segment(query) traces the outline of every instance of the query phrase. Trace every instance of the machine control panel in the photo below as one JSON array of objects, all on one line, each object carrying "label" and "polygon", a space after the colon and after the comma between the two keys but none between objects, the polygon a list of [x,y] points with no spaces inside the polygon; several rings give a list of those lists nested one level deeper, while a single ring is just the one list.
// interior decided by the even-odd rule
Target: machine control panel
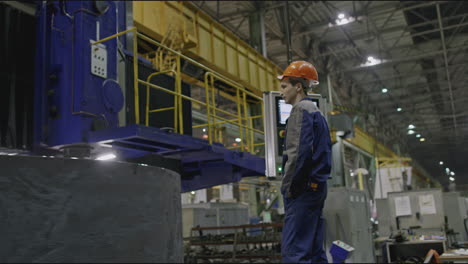
[{"label": "machine control panel", "polygon": [[[265,148],[266,176],[274,178],[281,176],[282,168],[282,155],[284,142],[286,134],[286,125],[293,105],[286,104],[279,91],[270,91],[264,93],[264,106]],[[308,94],[308,97],[312,99],[319,109],[324,113],[324,100],[320,94]]]},{"label": "machine control panel", "polygon": [[91,45],[91,72],[92,74],[103,78],[107,78],[107,51],[105,46],[101,44],[96,44],[98,45]]}]

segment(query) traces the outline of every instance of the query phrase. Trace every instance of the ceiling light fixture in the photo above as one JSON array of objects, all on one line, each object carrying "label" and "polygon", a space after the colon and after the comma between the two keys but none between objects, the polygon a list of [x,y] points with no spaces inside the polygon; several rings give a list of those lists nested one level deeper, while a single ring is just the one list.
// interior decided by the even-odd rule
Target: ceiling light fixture
[{"label": "ceiling light fixture", "polygon": [[402,110],[402,108],[398,107],[397,110],[399,112],[403,111]]},{"label": "ceiling light fixture", "polygon": [[451,182],[455,181],[455,178],[454,177],[449,177],[450,181],[453,181]]},{"label": "ceiling light fixture", "polygon": [[112,153],[108,153],[97,157],[96,160],[103,160],[101,161],[110,160],[116,158],[116,155]]},{"label": "ceiling light fixture", "polygon": [[447,174],[451,171],[449,170],[451,169],[447,168],[445,169]]},{"label": "ceiling light fixture", "polygon": [[350,17],[346,18],[345,14],[341,13],[339,14],[338,15],[338,19],[335,20],[337,26],[338,25],[344,25],[355,21],[356,19],[354,17]]},{"label": "ceiling light fixture", "polygon": [[420,138],[420,142],[424,142],[425,140],[425,138]]},{"label": "ceiling light fixture", "polygon": [[385,61],[385,60],[378,59],[373,57],[374,56],[368,56],[366,62],[361,64],[360,66],[363,67],[371,66],[379,64]]},{"label": "ceiling light fixture", "polygon": [[420,138],[421,136],[421,134],[416,134],[416,138]]},{"label": "ceiling light fixture", "polygon": [[450,175],[454,176],[456,174],[452,171],[451,170]]},{"label": "ceiling light fixture", "polygon": [[414,130],[408,130],[408,135],[411,135],[415,133]]},{"label": "ceiling light fixture", "polygon": [[236,142],[240,142],[243,141],[239,138],[236,138],[235,140]]},{"label": "ceiling light fixture", "polygon": [[412,129],[417,128],[413,125],[411,123],[408,127],[408,129]]},{"label": "ceiling light fixture", "polygon": [[445,163],[442,161],[440,161],[439,164],[442,165]]},{"label": "ceiling light fixture", "polygon": [[382,91],[382,93],[387,93],[388,91],[388,89],[387,88],[383,88]]}]

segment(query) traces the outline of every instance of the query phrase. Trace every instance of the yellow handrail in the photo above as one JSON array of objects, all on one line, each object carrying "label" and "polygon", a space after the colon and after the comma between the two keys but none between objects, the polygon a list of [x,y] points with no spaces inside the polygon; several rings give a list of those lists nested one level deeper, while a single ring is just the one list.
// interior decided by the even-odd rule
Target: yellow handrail
[{"label": "yellow handrail", "polygon": [[[150,101],[150,92],[149,94],[150,88],[147,84],[146,87],[146,106],[145,125],[148,126],[149,126],[149,115],[150,111],[149,107]],[[153,73],[151,74],[147,77],[146,82],[150,83],[150,80],[155,76],[162,74],[172,73],[177,74],[175,71],[171,70],[166,70],[168,71],[164,71]],[[176,115],[176,106],[172,107],[174,110],[174,114]],[[174,129],[177,130],[176,124],[174,124]],[[169,110],[171,109],[166,109]]]},{"label": "yellow handrail", "polygon": [[[112,39],[130,32],[134,32],[133,39],[133,55],[134,85],[135,123],[140,124],[139,97],[139,93],[138,84],[146,85],[145,125],[149,127],[149,114],[165,111],[174,110],[174,130],[180,134],[184,134],[182,100],[187,100],[200,105],[206,107],[207,119],[207,124],[196,125],[191,128],[208,127],[208,140],[211,145],[215,137],[213,128],[224,123],[230,123],[239,127],[239,136],[241,139],[240,146],[228,148],[240,148],[243,152],[247,147],[250,152],[254,153],[254,147],[263,145],[266,143],[256,143],[254,133],[265,134],[262,130],[254,128],[253,119],[263,118],[263,107],[261,115],[249,116],[247,100],[247,96],[257,100],[263,105],[263,99],[255,94],[245,89],[243,85],[225,77],[221,74],[210,68],[138,32],[135,27],[107,37],[92,43],[94,45],[105,42]],[[157,46],[171,53],[176,56],[176,65],[175,70],[162,71],[150,74],[145,81],[138,78],[138,38],[142,39]],[[182,59],[206,71],[204,77],[205,103],[182,94],[181,59]],[[235,96],[232,100],[236,103],[237,113],[231,113],[216,106],[215,85],[215,81],[224,83],[233,88],[235,92]],[[150,109],[150,93],[152,89],[158,90],[174,95],[174,106],[156,109]],[[175,79],[174,91],[161,87],[150,82],[152,78],[161,74],[173,74]],[[220,117],[217,113],[224,114],[234,118],[230,119]]]}]

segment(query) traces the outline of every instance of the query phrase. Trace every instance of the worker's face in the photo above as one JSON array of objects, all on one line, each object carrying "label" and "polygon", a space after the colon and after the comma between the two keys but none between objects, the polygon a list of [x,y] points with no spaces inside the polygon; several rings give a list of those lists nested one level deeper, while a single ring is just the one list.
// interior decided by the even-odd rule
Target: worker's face
[{"label": "worker's face", "polygon": [[294,104],[296,99],[298,95],[301,91],[301,88],[299,83],[293,86],[286,77],[281,81],[280,86],[280,91],[283,98],[287,104]]}]

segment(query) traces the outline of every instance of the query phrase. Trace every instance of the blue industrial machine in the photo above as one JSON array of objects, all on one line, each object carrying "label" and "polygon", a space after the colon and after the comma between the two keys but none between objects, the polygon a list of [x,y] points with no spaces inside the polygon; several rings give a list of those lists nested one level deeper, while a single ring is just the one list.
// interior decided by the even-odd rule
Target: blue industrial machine
[{"label": "blue industrial machine", "polygon": [[[134,113],[135,108],[133,82],[127,81],[133,78],[133,71],[128,71],[129,67],[119,67],[119,63],[133,61],[135,56],[127,47],[124,35],[93,46],[94,42],[127,29],[126,20],[127,13],[125,1],[43,1],[38,4],[36,70],[34,132],[34,146],[37,154],[46,150],[63,151],[70,156],[80,155],[93,158],[110,150],[117,152],[119,159],[174,169],[180,173],[182,178],[182,192],[238,181],[243,177],[265,175],[265,159],[250,154],[228,149],[221,145],[187,135],[181,135],[164,128],[166,123],[156,121],[148,126],[135,122]],[[157,84],[167,88],[173,77],[167,75],[156,79]],[[146,60],[138,57],[138,65],[150,71],[157,72]],[[190,105],[184,105],[186,120],[191,120]],[[141,111],[146,111],[141,106],[146,98],[141,91],[139,98]],[[190,85],[183,83],[183,92],[190,93]],[[167,121],[166,127],[171,127],[171,121]]]}]

